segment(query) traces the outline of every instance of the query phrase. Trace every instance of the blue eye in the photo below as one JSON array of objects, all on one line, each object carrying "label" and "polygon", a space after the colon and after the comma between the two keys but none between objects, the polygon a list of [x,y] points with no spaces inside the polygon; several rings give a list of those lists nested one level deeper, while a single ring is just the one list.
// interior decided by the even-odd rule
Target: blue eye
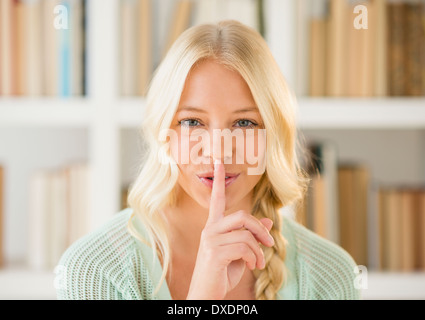
[{"label": "blue eye", "polygon": [[253,128],[253,127],[257,126],[257,124],[249,120],[245,119],[241,119],[241,120],[236,121],[239,122],[247,122],[252,124],[248,125],[242,125],[241,127],[249,128]]},{"label": "blue eye", "polygon": [[[178,121],[178,123],[179,125],[187,127],[197,127],[201,120],[193,118],[188,118]],[[250,120],[246,119],[240,119],[235,121],[235,123],[239,123],[238,127],[247,128],[252,128],[258,126],[257,124]],[[243,124],[244,122],[245,124],[244,126]]]},{"label": "blue eye", "polygon": [[186,124],[192,122],[193,125],[193,122],[200,122],[196,119],[183,119],[185,120],[178,121],[179,125],[181,125],[187,127],[191,127],[193,126]]}]

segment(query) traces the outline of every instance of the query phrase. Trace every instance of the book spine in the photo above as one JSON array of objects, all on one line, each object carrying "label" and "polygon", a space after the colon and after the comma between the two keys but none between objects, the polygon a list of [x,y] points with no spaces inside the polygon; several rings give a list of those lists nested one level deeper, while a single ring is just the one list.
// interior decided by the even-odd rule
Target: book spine
[{"label": "book spine", "polygon": [[139,44],[138,50],[139,54],[139,81],[138,94],[142,96],[146,96],[149,83],[151,79],[152,73],[152,21],[151,17],[152,15],[152,11],[151,0],[139,0],[139,13],[140,18],[138,22],[139,26],[138,44]]},{"label": "book spine", "polygon": [[27,10],[27,14],[26,18],[27,22],[27,26],[25,32],[25,66],[26,70],[25,77],[25,95],[32,96],[42,96],[42,81],[43,73],[41,61],[42,61],[42,50],[41,41],[42,37],[41,22],[42,22],[41,15],[41,7],[43,1],[39,0],[26,1]]},{"label": "book spine", "polygon": [[326,68],[326,20],[317,18],[310,21],[310,35],[311,33],[310,41],[310,77],[309,96],[325,96]]},{"label": "book spine", "polygon": [[59,86],[59,94],[63,97],[67,97],[71,95],[70,88],[70,75],[71,71],[70,46],[71,37],[70,36],[70,16],[74,15],[71,11],[70,5],[68,1],[63,1],[62,5],[66,9],[68,24],[66,27],[59,30],[59,75],[58,75],[60,83]]},{"label": "book spine", "polygon": [[70,10],[69,20],[70,22],[69,39],[70,47],[69,46],[70,54],[69,65],[70,69],[69,80],[70,82],[69,87],[70,95],[75,96],[81,96],[83,93],[83,57],[84,59],[83,52],[84,48],[83,43],[84,38],[83,21],[83,0],[71,0],[69,4]]},{"label": "book spine", "polygon": [[58,96],[59,92],[59,75],[58,68],[60,70],[58,49],[59,47],[58,38],[60,30],[56,30],[54,23],[55,17],[54,10],[55,6],[60,4],[60,0],[47,0],[43,2],[43,19],[42,17],[43,25],[43,67],[44,71],[43,86],[43,93],[47,96]]},{"label": "book spine", "polygon": [[50,209],[49,196],[52,192],[50,184],[50,172],[42,170],[38,170],[31,175],[29,188],[30,194],[29,203],[28,224],[29,228],[28,233],[28,264],[30,268],[37,270],[44,270],[48,268],[49,254],[49,233]]},{"label": "book spine", "polygon": [[421,19],[421,8],[419,3],[406,3],[406,23],[405,36],[406,40],[405,53],[405,61],[406,81],[407,85],[405,94],[409,96],[418,96],[422,95],[422,75],[420,46],[424,36],[422,32]]},{"label": "book spine", "polygon": [[405,57],[404,53],[405,39],[405,10],[406,4],[402,2],[396,2],[394,3],[388,3],[388,40],[389,38],[388,47],[388,60],[389,82],[388,92],[390,96],[401,96],[405,95],[406,80],[405,77]]},{"label": "book spine", "polygon": [[414,231],[414,193],[410,190],[403,190],[400,192],[401,212],[400,211],[401,219],[401,225],[400,223],[401,235],[400,241],[401,243],[401,262],[400,271],[413,271],[415,268],[415,241],[414,241],[417,236]]},{"label": "book spine", "polygon": [[418,255],[417,264],[418,269],[425,272],[425,190],[420,191],[417,196],[418,208],[417,215],[417,219],[416,219],[418,227],[417,226],[418,242],[417,251]]},{"label": "book spine", "polygon": [[347,53],[347,47],[346,22],[349,17],[347,15],[347,9],[348,3],[344,0],[329,0],[329,19],[327,27],[327,64],[326,62],[327,70],[326,96],[345,96],[347,93],[347,59],[346,61]]},{"label": "book spine", "polygon": [[386,0],[375,0],[376,12],[375,16],[376,20],[376,27],[374,61],[374,68],[373,68],[375,76],[374,81],[374,96],[382,97],[387,95],[387,50],[388,46],[387,41],[388,41],[387,36],[387,5]]}]

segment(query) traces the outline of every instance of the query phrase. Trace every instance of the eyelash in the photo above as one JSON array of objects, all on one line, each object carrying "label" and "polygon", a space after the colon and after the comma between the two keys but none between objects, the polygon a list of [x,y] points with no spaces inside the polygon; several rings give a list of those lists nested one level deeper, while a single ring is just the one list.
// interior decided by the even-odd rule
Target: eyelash
[{"label": "eyelash", "polygon": [[[253,128],[259,125],[250,120],[246,119],[239,119],[234,122],[244,121],[248,121],[251,122],[251,125],[245,126],[240,127],[242,128]],[[201,122],[200,119],[194,118],[186,118],[179,121],[178,120],[178,125],[189,127],[193,127],[195,126],[191,126],[182,124],[182,122],[189,120],[194,120],[200,122]]]}]

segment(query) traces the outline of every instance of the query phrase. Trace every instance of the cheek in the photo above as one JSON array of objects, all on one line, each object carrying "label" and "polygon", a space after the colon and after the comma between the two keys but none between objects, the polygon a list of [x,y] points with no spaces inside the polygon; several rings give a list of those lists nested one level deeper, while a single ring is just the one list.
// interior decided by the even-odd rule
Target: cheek
[{"label": "cheek", "polygon": [[179,164],[187,164],[189,163],[188,150],[190,150],[190,146],[189,139],[187,139],[179,134],[178,134],[174,136],[174,137],[170,142],[170,151],[171,155],[175,161]]},{"label": "cheek", "polygon": [[265,129],[259,129],[254,131],[249,131],[246,133],[245,146],[246,151],[245,155],[246,162],[251,166],[248,170],[248,175],[260,175],[265,172],[266,156],[266,133]]}]

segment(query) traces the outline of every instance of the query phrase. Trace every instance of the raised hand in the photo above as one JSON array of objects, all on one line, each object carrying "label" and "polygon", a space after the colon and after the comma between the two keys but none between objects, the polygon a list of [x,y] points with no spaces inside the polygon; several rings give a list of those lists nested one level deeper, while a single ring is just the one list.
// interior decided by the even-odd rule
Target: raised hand
[{"label": "raised hand", "polygon": [[265,262],[264,255],[259,243],[269,247],[275,243],[269,233],[273,222],[269,219],[257,219],[245,211],[241,210],[228,215],[224,215],[226,202],[225,187],[225,172],[223,164],[219,163],[214,166],[214,179],[210,202],[209,215],[201,236],[196,262],[187,299],[223,299],[229,291],[233,289],[240,281],[247,266],[250,270],[265,268]]}]

